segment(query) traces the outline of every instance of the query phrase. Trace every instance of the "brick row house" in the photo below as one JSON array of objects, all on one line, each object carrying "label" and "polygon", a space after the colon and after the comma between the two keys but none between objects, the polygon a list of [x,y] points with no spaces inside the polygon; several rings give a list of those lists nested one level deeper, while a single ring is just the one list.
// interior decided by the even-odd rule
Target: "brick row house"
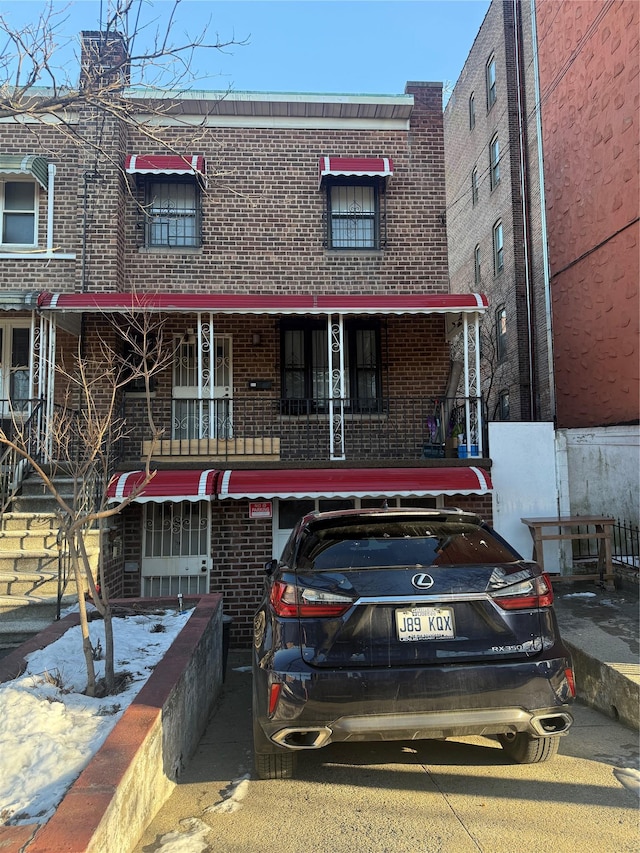
[{"label": "brick row house", "polygon": [[[77,146],[55,126],[8,119],[0,123],[3,242],[0,247],[3,394],[5,409],[50,411],[60,402],[56,365],[71,363],[79,344],[85,354],[96,353],[102,341],[127,351],[117,332],[132,316],[162,319],[172,357],[151,387],[152,418],[163,434],[152,450],[153,480],[112,522],[106,536],[112,595],[139,596],[222,591],[236,643],[248,643],[264,563],[279,553],[298,516],[311,509],[405,504],[462,507],[490,517],[492,488],[479,377],[479,325],[488,301],[478,292],[449,293],[446,235],[442,94],[440,83],[409,83],[399,96],[180,93],[127,89],[134,123],[83,105],[68,121],[81,123],[84,137],[95,135],[96,146]],[[115,504],[134,490],[152,438],[140,384],[133,380],[118,397],[128,436],[115,449],[109,497]],[[451,361],[450,344],[460,340],[460,360]],[[155,144],[145,126],[155,114]]]},{"label": "brick row house", "polygon": [[[514,489],[513,532],[521,528],[520,515],[600,515],[621,519],[629,529],[638,525],[640,446],[639,308],[638,4],[623,1],[492,0],[446,108],[444,119],[449,264],[452,293],[476,289],[488,294],[490,306],[481,327],[481,383],[491,424],[494,485],[508,505],[497,453],[513,435],[511,467],[521,477]],[[532,455],[540,467],[545,452],[551,457],[547,501],[536,513],[528,510],[534,496],[520,486]],[[494,521],[504,535],[511,537],[494,508]],[[527,439],[541,435],[540,451]],[[627,554],[637,553],[637,542],[630,541]]]}]

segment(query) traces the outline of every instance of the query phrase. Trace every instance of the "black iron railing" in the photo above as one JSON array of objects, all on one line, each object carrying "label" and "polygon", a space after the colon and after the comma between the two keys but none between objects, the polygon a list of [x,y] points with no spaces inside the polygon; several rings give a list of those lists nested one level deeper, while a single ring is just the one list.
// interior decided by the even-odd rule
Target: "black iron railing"
[{"label": "black iron railing", "polygon": [[[632,523],[618,519],[612,526],[612,558],[614,563],[640,568],[640,528]],[[596,539],[585,538],[573,541],[573,555],[575,559],[589,560],[598,558],[599,548],[599,543]],[[594,527],[586,525],[577,528],[579,533],[588,534]]]},{"label": "black iron railing", "polygon": [[[325,398],[305,399],[284,399],[270,395],[255,395],[211,400],[156,398],[151,401],[154,424],[163,432],[152,448],[145,401],[134,397],[125,399],[124,414],[128,434],[122,448],[123,459],[132,463],[150,452],[155,457],[212,457],[227,459],[240,456],[279,460],[329,461],[330,457],[330,433],[332,426],[344,446],[346,458],[353,461],[384,460],[411,460],[463,455],[488,455],[484,410],[477,397],[421,398],[392,397],[331,400]],[[458,443],[464,448],[459,454]]]}]

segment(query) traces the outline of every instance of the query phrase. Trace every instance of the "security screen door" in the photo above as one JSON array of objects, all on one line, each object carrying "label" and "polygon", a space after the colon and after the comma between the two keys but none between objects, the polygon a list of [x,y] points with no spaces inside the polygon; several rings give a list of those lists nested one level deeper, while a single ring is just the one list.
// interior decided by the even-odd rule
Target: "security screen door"
[{"label": "security screen door", "polygon": [[214,336],[213,351],[209,348],[209,342],[206,331],[199,337],[194,334],[184,336],[176,343],[173,376],[173,400],[172,439],[229,439],[233,437],[232,414],[232,345],[231,336]]},{"label": "security screen door", "polygon": [[144,503],[144,512],[142,552],[142,596],[149,596],[208,593],[209,583],[211,565],[211,505],[209,501],[184,502]]}]

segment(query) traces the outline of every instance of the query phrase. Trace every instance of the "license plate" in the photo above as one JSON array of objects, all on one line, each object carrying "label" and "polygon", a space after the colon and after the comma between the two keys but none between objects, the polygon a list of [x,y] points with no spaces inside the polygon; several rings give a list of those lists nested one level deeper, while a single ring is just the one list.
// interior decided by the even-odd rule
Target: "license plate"
[{"label": "license plate", "polygon": [[443,608],[423,607],[395,611],[398,640],[405,642],[434,639],[455,638],[453,612],[451,608]]}]

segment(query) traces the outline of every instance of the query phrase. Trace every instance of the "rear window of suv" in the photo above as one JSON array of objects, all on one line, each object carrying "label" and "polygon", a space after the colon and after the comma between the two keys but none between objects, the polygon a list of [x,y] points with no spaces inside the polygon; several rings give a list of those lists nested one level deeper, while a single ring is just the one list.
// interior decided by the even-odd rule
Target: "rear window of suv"
[{"label": "rear window of suv", "polygon": [[305,571],[338,569],[383,568],[402,566],[420,567],[444,565],[478,565],[511,563],[519,558],[507,546],[492,536],[490,531],[473,524],[417,520],[377,523],[363,522],[351,525],[312,527],[305,531],[298,553],[297,568]]}]

